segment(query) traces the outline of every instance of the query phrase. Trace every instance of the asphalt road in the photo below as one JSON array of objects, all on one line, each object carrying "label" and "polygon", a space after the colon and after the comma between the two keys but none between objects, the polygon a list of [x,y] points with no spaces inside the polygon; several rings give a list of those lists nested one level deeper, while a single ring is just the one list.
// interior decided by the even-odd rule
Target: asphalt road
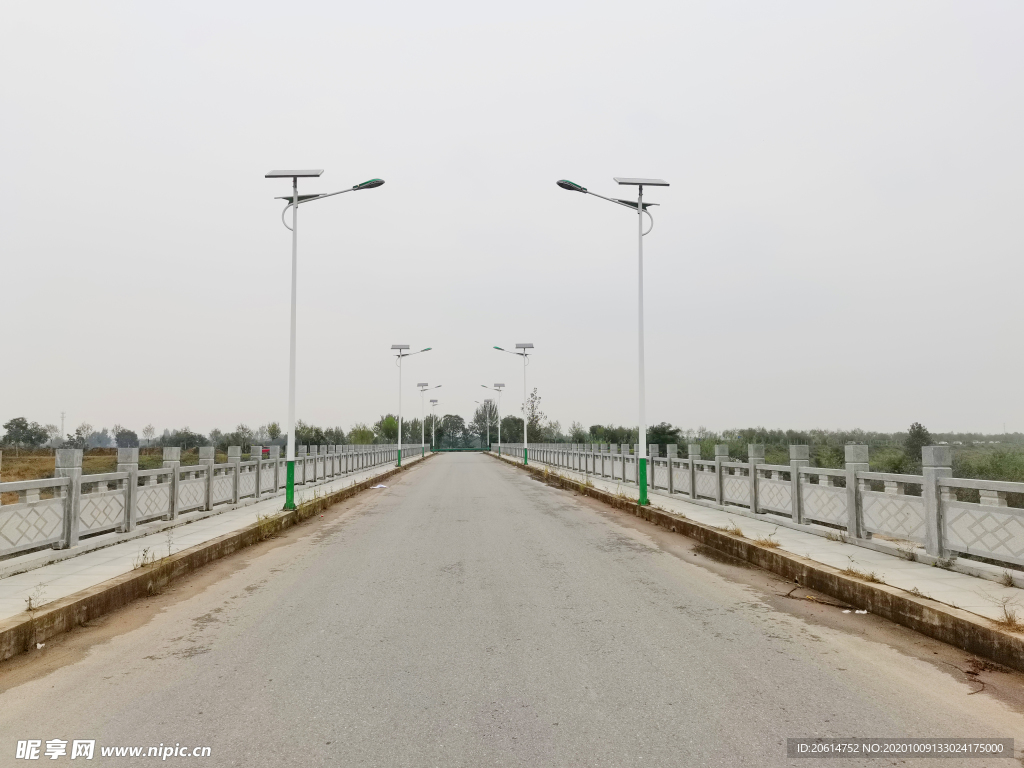
[{"label": "asphalt road", "polygon": [[[219,766],[809,766],[837,761],[786,760],[787,736],[1024,737],[1024,721],[1007,686],[1020,686],[1020,676],[1000,677],[1002,698],[924,656],[930,646],[882,628],[862,632],[781,608],[771,579],[757,572],[735,580],[691,552],[693,543],[543,483],[483,455],[449,454],[411,468],[386,489],[367,492],[279,539],[257,546],[52,646],[0,668],[0,764],[29,765],[13,758],[17,739],[96,739],[99,745],[205,745],[213,751],[209,759],[168,758],[167,762]],[[159,759],[97,758],[90,765],[149,765]],[[953,760],[937,765],[1014,765],[1014,760]],[[878,760],[839,760],[839,766],[894,764]],[[36,764],[64,765],[64,758]]]}]

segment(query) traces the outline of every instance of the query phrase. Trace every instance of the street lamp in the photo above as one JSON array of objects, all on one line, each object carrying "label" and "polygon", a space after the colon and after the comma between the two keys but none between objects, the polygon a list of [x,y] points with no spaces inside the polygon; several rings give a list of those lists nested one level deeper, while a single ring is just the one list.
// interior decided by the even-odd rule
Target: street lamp
[{"label": "street lamp", "polygon": [[498,393],[498,408],[497,412],[498,434],[498,455],[501,456],[501,418],[500,414],[501,410],[501,401],[502,389],[506,385],[503,383],[495,383],[492,388],[485,385],[480,385],[486,389],[490,389]]},{"label": "street lamp", "polygon": [[[639,453],[637,459],[637,479],[640,505],[648,505],[647,482],[647,460],[645,398],[644,322],[643,287],[643,237],[653,229],[653,218],[647,209],[655,204],[643,202],[643,186],[668,187],[668,182],[658,179],[632,178],[615,177],[614,180],[620,185],[638,187],[638,198],[636,202],[629,200],[608,198],[593,192],[573,182],[564,179],[557,182],[558,186],[569,191],[574,191],[592,195],[637,211],[638,215],[638,361],[639,375]],[[644,232],[643,219],[644,213],[649,217],[650,225]]]},{"label": "street lamp", "polygon": [[425,348],[413,353],[405,352],[409,349],[409,345],[396,344],[391,346],[391,350],[397,350],[396,359],[396,364],[399,370],[399,403],[398,426],[398,451],[397,466],[401,467],[402,450],[402,399],[401,382],[402,378],[401,374],[402,362],[403,358],[431,350],[432,348]]},{"label": "street lamp", "polygon": [[432,453],[436,448],[436,406],[439,401],[435,399],[431,399],[430,401],[432,408]]},{"label": "street lamp", "polygon": [[526,350],[535,348],[532,343],[517,343],[516,348],[521,351],[513,352],[494,345],[494,349],[512,354],[522,356],[524,365],[523,372],[524,389],[523,400],[523,412],[524,432],[523,437],[524,459],[524,465],[528,465],[528,453],[527,444],[528,444],[527,413],[526,367],[529,365],[528,360],[529,354]]},{"label": "street lamp", "polygon": [[[282,212],[282,222],[292,233],[291,309],[290,320],[289,390],[287,426],[288,432],[286,454],[286,496],[284,509],[289,510],[294,509],[295,413],[296,314],[297,280],[297,209],[300,204],[350,191],[375,188],[384,184],[382,179],[373,179],[337,192],[322,194],[299,195],[297,191],[297,178],[318,178],[323,172],[322,168],[311,170],[277,170],[266,173],[264,178],[292,178],[292,196],[275,198],[289,201]],[[289,207],[293,209],[292,225],[289,227],[284,217]]]},{"label": "street lamp", "polygon": [[490,412],[489,407],[494,401],[488,398],[483,401],[475,401],[473,402],[483,407],[486,425],[486,442],[487,450],[489,451],[490,444],[489,439]]},{"label": "street lamp", "polygon": [[425,456],[425,416],[423,400],[423,393],[427,391],[441,387],[443,385],[437,385],[429,388],[428,383],[418,383],[417,386],[419,389],[421,396],[421,458]]}]

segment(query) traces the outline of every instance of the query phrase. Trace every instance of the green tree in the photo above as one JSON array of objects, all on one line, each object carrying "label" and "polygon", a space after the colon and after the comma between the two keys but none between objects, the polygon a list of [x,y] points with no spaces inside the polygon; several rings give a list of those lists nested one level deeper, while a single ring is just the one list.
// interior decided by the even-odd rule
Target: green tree
[{"label": "green tree", "polygon": [[115,433],[115,439],[117,447],[122,448],[134,448],[139,446],[139,440],[137,435],[134,431],[122,428]]},{"label": "green tree", "polygon": [[350,429],[348,437],[351,443],[357,445],[367,445],[373,443],[374,439],[374,431],[365,423],[358,422]]},{"label": "green tree", "polygon": [[393,443],[397,442],[398,432],[398,420],[396,416],[392,414],[387,414],[381,416],[377,423],[374,424],[373,430],[379,442],[384,443]]},{"label": "green tree", "polygon": [[272,422],[267,425],[267,430],[270,440],[277,440],[281,435],[282,431],[278,422]]},{"label": "green tree", "polygon": [[523,419],[513,416],[506,416],[501,421],[501,436],[503,443],[521,443],[523,438]]},{"label": "green tree", "polygon": [[469,436],[465,421],[462,416],[451,414],[446,414],[440,421],[445,440],[441,441],[442,447],[457,448],[469,447],[467,446]]},{"label": "green tree", "polygon": [[16,447],[16,456],[21,447],[34,448],[44,443],[48,438],[47,430],[36,422],[29,423],[24,417],[15,417],[4,424],[5,433],[2,443]]},{"label": "green tree", "polygon": [[910,427],[908,431],[908,435],[904,443],[904,449],[908,457],[914,461],[919,462],[922,460],[922,447],[932,444],[932,437],[928,430],[920,423],[914,422]]},{"label": "green tree", "polygon": [[528,428],[528,436],[541,437],[543,424],[547,417],[541,409],[541,398],[538,393],[538,389],[535,387],[528,397],[526,405],[526,416]]},{"label": "green tree", "polygon": [[585,430],[580,422],[575,421],[571,424],[569,437],[571,442],[579,444],[590,442],[590,434]]},{"label": "green tree", "polygon": [[665,446],[671,444],[680,445],[680,429],[667,422],[662,422],[648,428],[647,435],[647,440],[648,444],[656,444],[660,446]]}]

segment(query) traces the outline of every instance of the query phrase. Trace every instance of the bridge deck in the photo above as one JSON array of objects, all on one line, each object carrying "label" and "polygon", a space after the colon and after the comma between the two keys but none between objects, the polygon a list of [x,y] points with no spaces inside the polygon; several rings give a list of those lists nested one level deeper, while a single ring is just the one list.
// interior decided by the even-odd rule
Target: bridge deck
[{"label": "bridge deck", "polygon": [[940,661],[964,665],[962,654],[868,616],[844,615],[837,609],[779,598],[770,575],[717,563],[693,552],[691,542],[567,492],[553,489],[487,456],[452,453],[410,469],[386,489],[364,493],[277,540],[220,565],[211,577],[192,576],[145,606],[111,617],[105,625],[56,642],[54,670],[34,673],[25,659],[6,669],[9,689],[0,695],[0,731],[14,738],[95,738],[101,744],[199,744],[213,747],[212,765],[280,766],[573,765],[787,765],[785,739],[797,735],[1022,737],[1021,718],[988,693],[963,699],[977,687]]}]

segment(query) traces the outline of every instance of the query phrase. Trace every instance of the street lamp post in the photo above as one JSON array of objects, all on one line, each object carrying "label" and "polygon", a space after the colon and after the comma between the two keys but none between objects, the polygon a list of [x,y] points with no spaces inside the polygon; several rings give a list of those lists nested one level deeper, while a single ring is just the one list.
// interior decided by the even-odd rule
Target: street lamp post
[{"label": "street lamp post", "polygon": [[421,396],[421,458],[425,456],[425,415],[423,397],[424,392],[441,387],[443,385],[437,385],[429,388],[428,383],[418,383],[417,386],[419,389]]},{"label": "street lamp post", "polygon": [[494,349],[521,356],[524,364],[523,373],[524,390],[523,391],[523,414],[524,430],[523,437],[524,459],[524,465],[528,465],[528,430],[527,407],[526,370],[529,354],[526,350],[535,348],[532,343],[517,343],[516,348],[521,351],[513,352],[494,345]]},{"label": "street lamp post", "polygon": [[432,408],[432,451],[436,450],[436,406],[439,401],[435,399],[431,399],[430,401]]},{"label": "street lamp post", "polygon": [[401,467],[402,449],[402,364],[402,358],[432,350],[430,347],[422,349],[414,353],[407,352],[409,345],[397,344],[391,346],[391,350],[397,350],[396,361],[399,371],[399,402],[397,450],[397,466]]},{"label": "street lamp post", "polygon": [[[286,495],[284,509],[289,510],[294,509],[295,418],[296,323],[297,285],[297,210],[299,205],[319,199],[357,190],[370,189],[383,185],[384,181],[380,179],[372,179],[347,189],[332,193],[320,194],[299,195],[297,191],[297,178],[318,178],[323,172],[322,168],[311,170],[277,170],[266,173],[264,178],[292,178],[292,196],[275,198],[289,201],[282,212],[282,222],[292,233],[291,307],[290,314],[289,391],[287,426],[288,430],[286,453]],[[292,225],[289,227],[284,217],[289,207],[292,208]]]},{"label": "street lamp post", "polygon": [[490,446],[489,437],[489,433],[490,415],[489,406],[493,401],[490,399],[485,399],[485,401],[473,401],[477,404],[481,405],[484,411],[486,426],[486,444],[488,451]]},{"label": "street lamp post", "polygon": [[503,383],[495,383],[493,387],[488,387],[485,385],[480,385],[486,389],[491,389],[498,393],[498,407],[497,412],[498,434],[498,455],[501,456],[501,418],[500,414],[501,410],[501,401],[502,389],[506,385]]},{"label": "street lamp post", "polygon": [[[558,180],[557,185],[563,189],[589,194],[614,203],[636,210],[638,215],[638,361],[639,395],[639,452],[637,458],[637,479],[640,505],[648,505],[647,480],[647,461],[645,397],[645,371],[644,314],[643,291],[644,286],[643,269],[643,237],[653,229],[653,218],[647,208],[657,204],[643,202],[643,186],[667,187],[669,182],[659,179],[614,177],[619,185],[638,187],[638,201],[607,198],[568,180]],[[644,213],[649,217],[650,225],[645,232],[643,224]]]}]

